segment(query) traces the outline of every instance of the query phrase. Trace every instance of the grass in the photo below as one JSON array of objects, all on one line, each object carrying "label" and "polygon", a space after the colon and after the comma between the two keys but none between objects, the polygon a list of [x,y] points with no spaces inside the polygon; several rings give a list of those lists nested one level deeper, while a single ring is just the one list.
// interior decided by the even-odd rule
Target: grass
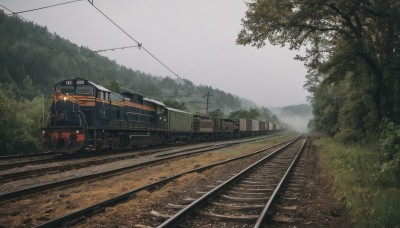
[{"label": "grass", "polygon": [[351,218],[353,227],[400,227],[400,191],[398,183],[393,183],[394,178],[386,175],[392,175],[386,173],[382,176],[379,158],[379,153],[374,146],[364,147],[356,145],[343,145],[331,139],[325,138],[321,138],[313,141],[320,148],[320,158],[322,163],[328,166],[334,176],[336,192],[337,197],[345,202]]}]

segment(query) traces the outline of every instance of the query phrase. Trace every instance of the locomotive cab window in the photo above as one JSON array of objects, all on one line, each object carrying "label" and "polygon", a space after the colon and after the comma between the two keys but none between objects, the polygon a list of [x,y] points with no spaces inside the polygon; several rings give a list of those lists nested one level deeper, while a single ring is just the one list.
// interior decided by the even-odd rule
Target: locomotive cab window
[{"label": "locomotive cab window", "polygon": [[70,85],[65,85],[61,86],[57,86],[56,88],[56,92],[67,93],[74,93],[75,91],[75,90],[74,86]]},{"label": "locomotive cab window", "polygon": [[76,94],[94,94],[94,90],[93,86],[87,85],[78,85],[76,88]]}]

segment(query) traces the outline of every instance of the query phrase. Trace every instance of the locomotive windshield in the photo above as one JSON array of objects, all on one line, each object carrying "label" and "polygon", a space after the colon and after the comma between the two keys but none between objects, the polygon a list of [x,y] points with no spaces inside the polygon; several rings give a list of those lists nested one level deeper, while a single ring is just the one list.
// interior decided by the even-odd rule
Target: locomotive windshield
[{"label": "locomotive windshield", "polygon": [[58,93],[69,94],[91,95],[94,95],[95,93],[95,88],[94,86],[87,83],[83,80],[78,80],[74,79],[76,80],[66,80],[61,82],[55,87],[55,91]]},{"label": "locomotive windshield", "polygon": [[70,85],[64,85],[60,86],[57,86],[56,89],[57,92],[66,93],[74,93],[75,91],[75,90],[74,86]]},{"label": "locomotive windshield", "polygon": [[76,90],[76,94],[94,94],[94,87],[90,85],[77,85]]}]

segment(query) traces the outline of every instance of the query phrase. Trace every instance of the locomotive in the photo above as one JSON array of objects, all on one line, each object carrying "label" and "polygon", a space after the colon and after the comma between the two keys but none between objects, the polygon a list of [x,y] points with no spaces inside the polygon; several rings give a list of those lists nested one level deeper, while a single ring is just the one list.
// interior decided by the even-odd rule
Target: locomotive
[{"label": "locomotive", "polygon": [[240,137],[268,131],[281,129],[278,124],[265,123],[261,121],[242,119],[238,121],[220,118],[211,118],[204,116],[196,115],[183,111],[168,107],[161,102],[132,92],[115,93],[100,85],[82,78],[62,80],[54,86],[48,120],[40,135],[40,140],[44,150],[65,153],[70,153],[83,150],[94,151],[101,151],[105,149],[114,149],[128,147],[163,144],[174,141],[190,141]]}]

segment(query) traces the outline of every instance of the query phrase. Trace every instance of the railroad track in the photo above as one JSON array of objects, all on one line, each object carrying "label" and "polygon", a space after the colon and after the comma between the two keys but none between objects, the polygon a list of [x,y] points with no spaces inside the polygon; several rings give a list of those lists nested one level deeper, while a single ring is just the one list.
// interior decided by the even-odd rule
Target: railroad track
[{"label": "railroad track", "polygon": [[33,158],[45,156],[54,155],[60,154],[61,153],[45,152],[41,152],[43,153],[38,153],[24,154],[14,155],[4,156],[0,156],[0,162],[2,161],[6,161],[18,159],[27,158]]},{"label": "railroad track", "polygon": [[[114,161],[132,158],[141,155],[153,154],[165,150],[172,150],[178,148],[174,143],[168,146],[161,146],[157,149],[146,149],[142,152],[137,149],[127,148],[120,149],[117,151],[108,151],[100,153],[86,153],[66,154],[47,152],[36,154],[29,154],[6,156],[0,156],[0,171],[26,166],[30,166],[49,163],[53,163],[61,161],[70,161],[75,163],[72,165],[67,165],[63,167],[60,166],[52,168],[42,169],[32,169],[28,171],[12,174],[11,172],[4,175],[0,174],[0,182],[4,182],[12,179],[27,178],[29,175],[34,176],[38,175],[37,173],[60,170],[67,170],[74,169],[77,167],[84,167]],[[230,142],[224,142],[233,144],[238,143],[242,143],[255,141],[277,136],[287,133],[282,133],[265,136],[247,139],[242,139]],[[83,162],[79,165],[76,161],[81,159],[92,158],[101,157],[94,162]],[[195,149],[200,149],[207,146],[200,145],[195,147]],[[111,155],[116,155],[111,158],[100,158]]]},{"label": "railroad track", "polygon": [[[181,154],[185,153],[190,154],[196,150],[200,150],[200,152],[206,152],[205,148],[215,149],[219,146],[223,147],[242,143],[265,139],[277,135],[272,135],[265,137],[260,137],[252,139],[248,139],[235,142],[230,142],[215,144],[211,146],[209,145],[204,146],[204,145],[197,146],[193,148],[185,150],[187,152],[177,151],[172,151],[180,147],[171,147],[164,149],[146,150],[127,154],[125,153],[119,153],[115,155],[107,156],[111,153],[104,153],[96,156],[86,155],[76,155],[64,156],[60,154],[54,155],[53,156],[40,159],[24,161],[19,161],[12,163],[0,165],[0,170],[9,169],[22,166],[29,165],[31,166],[35,164],[48,163],[55,163],[59,161],[68,162],[70,163],[57,165],[55,164],[49,167],[44,167],[25,169],[27,170],[9,172],[3,171],[0,175],[0,183],[3,183],[17,180],[45,175],[49,173],[53,174],[70,170],[77,169],[114,162],[117,161],[135,158],[141,156],[149,155],[159,153],[159,154],[154,156],[157,158],[166,157],[175,154]],[[38,155],[39,158],[45,155]],[[85,158],[92,159],[90,160],[85,160]],[[20,158],[20,156],[11,156],[16,157]],[[26,157],[31,157],[34,155]]]},{"label": "railroad track", "polygon": [[37,164],[41,164],[45,163],[58,161],[67,159],[64,155],[60,154],[51,154],[49,155],[45,154],[47,155],[35,156],[30,156],[26,157],[24,156],[22,157],[16,156],[12,159],[7,159],[7,162],[4,162],[0,164],[0,170],[4,170],[21,167],[24,166]]},{"label": "railroad track", "polygon": [[[220,144],[208,146],[202,146],[198,148],[191,149],[178,153],[174,152],[170,152],[162,153],[163,156],[155,157],[152,159],[145,162],[137,163],[130,165],[114,169],[96,173],[85,175],[64,179],[42,184],[39,184],[7,192],[0,194],[0,203],[2,203],[42,192],[48,190],[60,187],[63,187],[74,184],[78,184],[86,181],[113,176],[119,174],[129,171],[137,170],[151,165],[160,164],[166,161],[182,157],[193,156],[202,153],[223,148],[226,147],[235,145],[243,142],[241,141],[236,141],[234,142],[228,142]],[[261,137],[256,139],[251,139],[244,142],[249,142],[256,140],[261,140]],[[12,176],[8,178],[13,178]],[[7,177],[3,178],[6,179]]]},{"label": "railroad track", "polygon": [[[113,162],[123,160],[131,159],[136,158],[140,156],[145,156],[159,153],[161,154],[154,157],[164,157],[170,154],[175,154],[182,153],[182,151],[174,152],[167,152],[176,149],[176,147],[165,150],[153,150],[133,153],[127,154],[121,154],[109,157],[107,156],[105,157],[95,158],[91,160],[86,160],[78,159],[74,158],[74,160],[67,164],[54,165],[54,166],[31,169],[20,171],[0,174],[0,183],[8,182],[26,178],[35,177],[47,174],[51,172],[52,174],[60,172],[64,172],[70,170],[88,167],[95,165],[99,165]],[[192,151],[208,147],[206,146],[201,146],[192,149],[184,150],[188,153]],[[70,158],[64,158],[66,159],[48,160],[48,162],[63,161],[67,161],[72,159]],[[30,162],[29,165],[33,165]]]},{"label": "railroad track", "polygon": [[[57,153],[53,153],[49,152],[37,154],[18,155],[12,156],[0,157],[0,170],[4,170],[26,166],[30,166],[48,163],[53,163],[61,161],[74,161],[82,159],[102,157],[110,155],[122,156],[121,157],[123,160],[124,154],[131,152],[137,154],[143,152],[134,151],[138,149],[127,148],[125,149],[121,149],[116,152],[106,151],[108,152],[94,153],[89,153],[91,152],[83,153],[65,154]],[[149,152],[146,150],[142,153],[150,153],[154,150],[150,149],[151,152]],[[162,147],[161,150],[165,150]],[[129,157],[131,155],[125,155]],[[167,148],[168,150],[172,148]],[[156,150],[156,152],[160,149]]]},{"label": "railroad track", "polygon": [[76,177],[60,180],[28,187],[21,189],[0,194],[0,203],[2,203],[19,198],[25,197],[34,194],[38,193],[55,188],[62,187],[87,181],[91,180],[113,176],[127,171],[131,171],[143,168],[152,165],[159,164],[168,160],[175,159],[181,157],[194,155],[212,150],[221,149],[221,148],[229,146],[228,144],[221,146],[216,146],[195,150],[191,152],[184,151],[179,154],[174,154],[170,156],[166,156],[158,158],[144,162],[126,166],[114,169]]},{"label": "railroad track", "polygon": [[235,161],[240,160],[260,154],[267,151],[272,148],[281,146],[285,144],[289,144],[297,140],[299,138],[295,138],[288,141],[277,144],[267,148],[261,149],[252,153],[234,158],[233,158],[220,162],[202,167],[178,174],[150,184],[124,193],[118,196],[109,199],[99,203],[60,217],[47,222],[40,225],[37,227],[51,227],[68,226],[78,222],[83,219],[92,215],[103,212],[106,207],[110,207],[130,199],[136,195],[139,192],[143,190],[147,190],[151,191],[155,189],[159,188],[169,182],[185,175],[191,173],[201,172],[215,167]]},{"label": "railroad track", "polygon": [[[301,142],[301,148],[298,150],[292,146],[288,148],[283,147],[253,164],[223,183],[207,192],[202,196],[185,207],[174,215],[169,216],[170,211],[163,212],[154,214],[161,217],[171,217],[157,227],[175,227],[179,226],[188,227],[260,227],[265,226],[270,215],[269,211],[290,172],[295,165],[305,145],[306,141]],[[170,205],[171,208],[179,208],[183,205]]]}]

